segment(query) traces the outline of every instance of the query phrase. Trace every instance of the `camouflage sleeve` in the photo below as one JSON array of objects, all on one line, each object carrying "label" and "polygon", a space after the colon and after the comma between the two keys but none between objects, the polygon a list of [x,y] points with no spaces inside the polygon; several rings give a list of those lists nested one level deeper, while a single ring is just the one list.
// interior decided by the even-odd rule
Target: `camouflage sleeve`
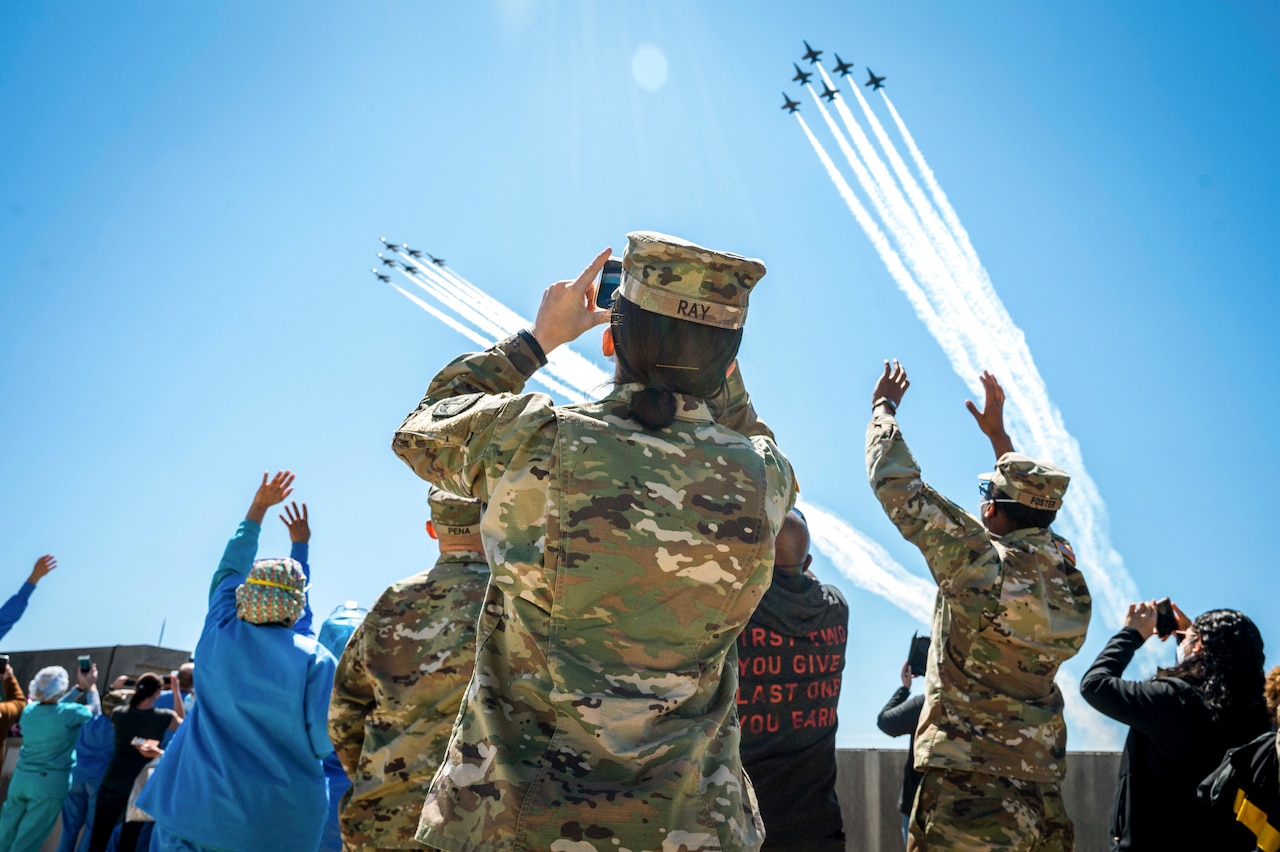
[{"label": "camouflage sleeve", "polygon": [[945,594],[951,581],[956,580],[965,569],[993,547],[989,533],[978,519],[938,493],[922,480],[919,468],[904,440],[895,419],[887,414],[875,413],[867,429],[866,462],[870,483],[876,496],[890,519],[905,538],[921,550],[935,579]]},{"label": "camouflage sleeve", "polygon": [[778,449],[774,435],[766,423],[758,417],[745,386],[739,364],[726,379],[724,388],[718,396],[708,401],[709,408],[718,423],[748,437],[765,458],[771,482],[771,494],[787,494],[778,516],[779,520],[794,506],[799,487],[792,466],[784,454]]},{"label": "camouflage sleeve", "polygon": [[518,395],[527,380],[546,360],[527,332],[503,340],[484,352],[463,355],[448,365],[432,381],[423,400],[406,419],[393,438],[392,449],[421,478],[461,496],[470,496],[488,503],[489,495],[488,469],[501,474],[502,452],[510,447],[505,438],[524,414],[539,410],[553,418],[551,397],[541,394]]},{"label": "camouflage sleeve", "polygon": [[365,717],[377,706],[372,682],[364,665],[365,651],[365,637],[375,613],[371,611],[364,621],[357,627],[337,664],[328,713],[328,733],[337,756],[349,778],[354,778],[362,752],[365,733]]},{"label": "camouflage sleeve", "polygon": [[746,389],[740,363],[727,378],[722,392],[708,402],[717,422],[746,436],[751,437],[762,435],[774,439],[773,433],[764,421],[760,420],[752,404],[750,396]]}]

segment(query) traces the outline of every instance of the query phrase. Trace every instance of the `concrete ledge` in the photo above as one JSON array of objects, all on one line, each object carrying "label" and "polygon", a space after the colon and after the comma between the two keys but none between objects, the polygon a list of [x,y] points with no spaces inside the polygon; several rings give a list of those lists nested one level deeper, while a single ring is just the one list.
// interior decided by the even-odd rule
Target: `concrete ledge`
[{"label": "concrete ledge", "polygon": [[[897,808],[903,768],[908,756],[905,750],[842,749],[837,751],[838,791],[849,852],[893,852],[904,848],[901,832],[901,816]],[[1070,752],[1068,756],[1068,774],[1064,787],[1065,805],[1075,827],[1077,852],[1106,852],[1110,849],[1109,828],[1120,753]]]},{"label": "concrete ledge", "polygon": [[[841,803],[848,850],[852,852],[895,852],[904,848],[901,833],[901,817],[897,809],[903,766],[907,758],[906,750],[841,749],[837,751],[838,795]],[[1075,826],[1078,852],[1109,852],[1108,831],[1120,755],[1116,753],[1071,752],[1068,759],[1069,770],[1064,792],[1066,806]],[[0,788],[6,787],[22,740],[11,737]],[[56,850],[60,824],[42,848],[42,852]]]}]

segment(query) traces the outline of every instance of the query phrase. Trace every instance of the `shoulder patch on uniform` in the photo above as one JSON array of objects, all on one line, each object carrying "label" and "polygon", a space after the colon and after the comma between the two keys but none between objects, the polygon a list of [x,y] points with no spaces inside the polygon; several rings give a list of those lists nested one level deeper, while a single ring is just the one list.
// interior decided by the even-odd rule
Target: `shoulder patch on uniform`
[{"label": "shoulder patch on uniform", "polygon": [[477,392],[448,398],[437,403],[431,410],[433,418],[441,419],[456,416],[471,407],[483,397],[483,393]]},{"label": "shoulder patch on uniform", "polygon": [[1071,566],[1075,567],[1077,563],[1076,555],[1070,545],[1065,540],[1055,539],[1054,543],[1056,548]]}]

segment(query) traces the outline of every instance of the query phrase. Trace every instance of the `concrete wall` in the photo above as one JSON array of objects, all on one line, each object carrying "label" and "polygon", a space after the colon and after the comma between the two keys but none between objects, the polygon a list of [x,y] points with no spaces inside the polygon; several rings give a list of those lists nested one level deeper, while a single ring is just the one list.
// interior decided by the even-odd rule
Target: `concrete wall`
[{"label": "concrete wall", "polygon": [[133,676],[151,672],[164,676],[190,659],[190,651],[146,645],[116,646],[25,651],[9,651],[12,666],[19,682],[25,692],[30,681],[41,668],[56,665],[64,667],[68,672],[74,687],[79,655],[89,655],[98,668],[100,691],[105,693],[113,679],[121,674]]},{"label": "concrete wall", "polygon": [[[904,848],[901,832],[901,816],[896,807],[902,781],[902,769],[908,755],[905,750],[859,750],[838,750],[838,791],[849,852],[893,852]],[[1109,826],[1120,755],[1116,753],[1070,752],[1068,758],[1068,774],[1064,788],[1065,805],[1076,829],[1077,852],[1106,852],[1110,849]]]},{"label": "concrete wall", "polygon": [[[901,816],[896,808],[906,750],[841,750],[837,752],[838,788],[849,852],[895,852],[904,848],[901,833]],[[1119,758],[1119,753],[1074,753],[1069,754],[1069,771],[1064,793],[1067,808],[1075,826],[1078,852],[1109,852],[1108,829]],[[3,785],[7,787],[21,739],[11,738],[3,772]],[[59,825],[41,851],[55,851],[60,831]]]}]

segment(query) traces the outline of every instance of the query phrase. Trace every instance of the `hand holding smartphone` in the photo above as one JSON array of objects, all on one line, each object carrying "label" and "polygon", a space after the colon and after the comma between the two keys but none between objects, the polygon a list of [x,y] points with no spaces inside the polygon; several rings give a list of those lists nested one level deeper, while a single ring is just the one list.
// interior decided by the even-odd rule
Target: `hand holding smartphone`
[{"label": "hand holding smartphone", "polygon": [[1162,640],[1166,639],[1178,629],[1177,619],[1170,598],[1166,597],[1158,601],[1156,605],[1157,614],[1156,625],[1156,635]]},{"label": "hand holding smartphone", "polygon": [[596,300],[596,306],[603,309],[610,309],[616,300],[622,279],[622,260],[612,257],[604,263],[597,289]]}]

